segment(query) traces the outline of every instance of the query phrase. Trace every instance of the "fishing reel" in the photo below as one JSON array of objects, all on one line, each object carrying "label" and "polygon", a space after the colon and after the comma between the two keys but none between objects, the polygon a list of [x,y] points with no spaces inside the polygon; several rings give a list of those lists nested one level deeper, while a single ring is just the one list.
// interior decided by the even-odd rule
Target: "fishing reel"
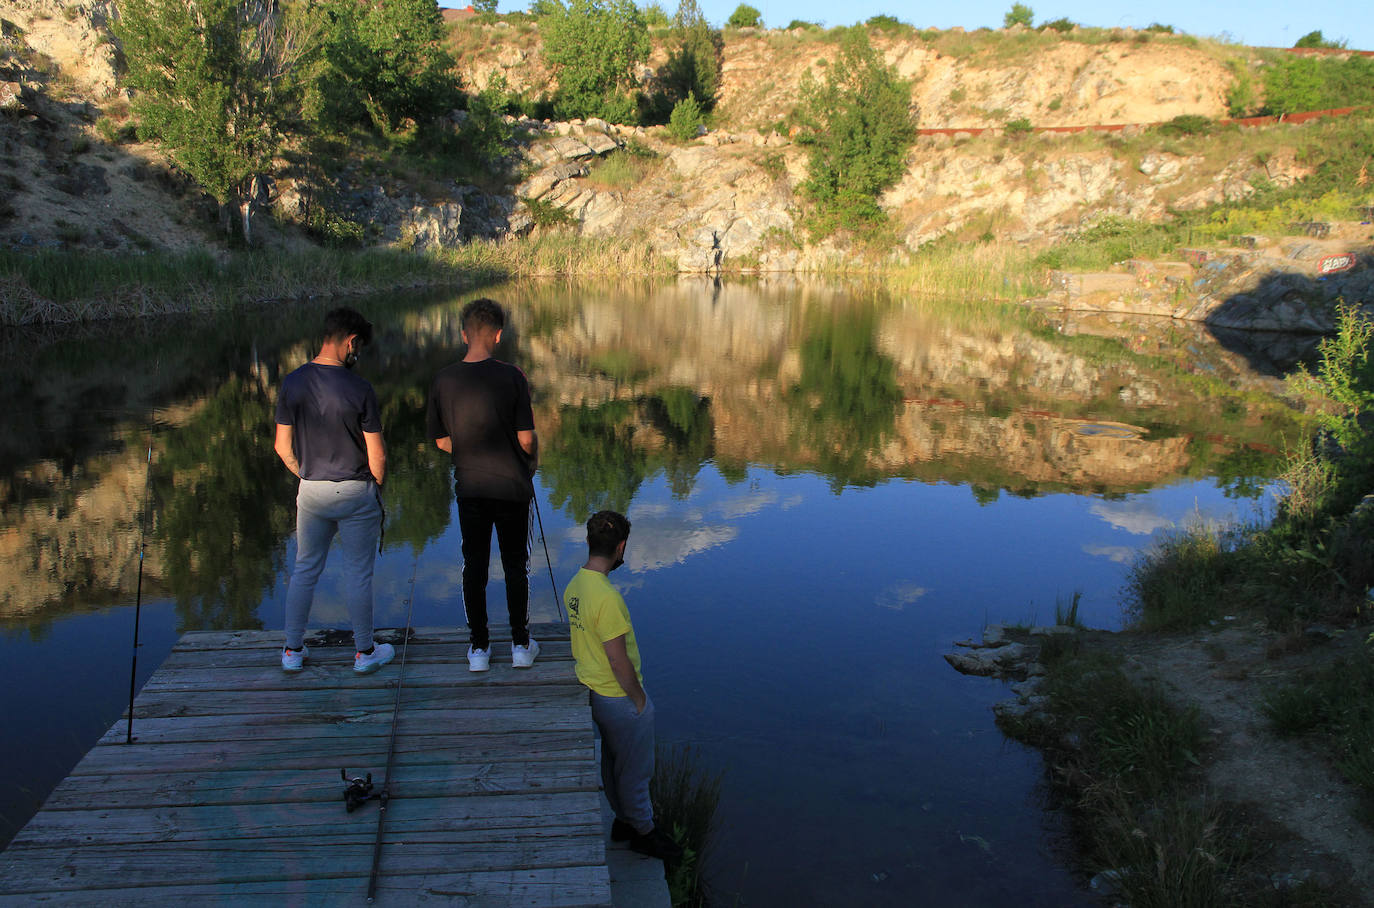
[{"label": "fishing reel", "polygon": [[347,783],[343,795],[347,812],[351,813],[357,808],[369,800],[379,797],[373,790],[372,773],[366,773],[366,778],[359,777],[349,778],[345,769],[341,769],[341,779]]}]

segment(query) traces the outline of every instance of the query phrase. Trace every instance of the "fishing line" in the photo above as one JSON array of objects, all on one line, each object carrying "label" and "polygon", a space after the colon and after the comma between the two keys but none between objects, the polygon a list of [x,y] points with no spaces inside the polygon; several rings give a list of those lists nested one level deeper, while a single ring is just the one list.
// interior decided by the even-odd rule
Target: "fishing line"
[{"label": "fishing line", "polygon": [[407,616],[398,676],[396,682],[396,693],[384,779],[379,796],[379,813],[366,901],[373,904],[376,894],[380,859],[383,842],[383,829],[389,800],[395,750],[396,735],[406,663],[406,658],[411,631],[415,583],[419,557],[417,552],[409,582],[409,590],[407,602]]},{"label": "fishing line", "polygon": [[152,454],[152,442],[150,438],[146,458],[144,500],[141,520],[138,574],[135,617],[129,688],[129,699],[126,744],[131,744],[133,740],[132,732],[134,717],[134,707],[136,680],[137,652],[140,645],[139,638],[139,631],[141,620],[141,594],[146,548],[146,533],[149,504],[150,483]]},{"label": "fishing line", "polygon": [[553,590],[556,607],[562,623],[567,623],[567,619],[563,609],[561,596],[558,590],[552,569],[548,548],[537,496],[532,499],[534,505],[535,513],[538,521],[541,543],[545,553],[549,576]]}]

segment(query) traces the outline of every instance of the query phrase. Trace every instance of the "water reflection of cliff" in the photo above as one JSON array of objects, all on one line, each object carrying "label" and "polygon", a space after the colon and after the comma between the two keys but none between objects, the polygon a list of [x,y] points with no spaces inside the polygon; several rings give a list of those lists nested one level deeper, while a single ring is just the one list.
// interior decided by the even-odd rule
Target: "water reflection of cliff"
[{"label": "water reflection of cliff", "polygon": [[[812,291],[799,302],[788,292],[733,286],[713,295],[679,285],[649,293],[633,307],[596,300],[549,300],[538,320],[549,328],[524,340],[531,375],[545,392],[538,420],[552,429],[544,476],[575,518],[598,504],[623,504],[646,477],[668,470],[675,489],[692,487],[683,463],[709,456],[727,476],[742,476],[744,464],[824,473],[836,487],[897,477],[968,484],[982,501],[1004,491],[1024,495],[1068,489],[1122,494],[1186,476],[1213,475],[1244,493],[1274,470],[1272,443],[1289,419],[1287,409],[1267,395],[1273,387],[1238,360],[1194,337],[1183,347],[1190,362],[1166,355],[1178,340],[1165,330],[1150,349],[1133,334],[1136,354],[1116,340],[1068,336],[987,315],[972,317],[955,307],[877,306],[841,292]],[[664,394],[679,401],[686,393],[697,403],[689,432],[664,433]],[[1093,431],[1105,421],[1120,431]],[[578,475],[593,463],[598,477]]]},{"label": "water reflection of cliff", "polygon": [[[1186,363],[1167,355],[1173,340],[1148,345],[1030,330],[1018,320],[874,300],[867,294],[800,286],[682,285],[637,288],[509,287],[492,292],[516,310],[500,355],[522,364],[532,379],[543,449],[543,479],[555,504],[577,520],[599,507],[627,508],[646,479],[662,475],[674,495],[687,496],[708,461],[729,481],[744,480],[749,466],[824,474],[836,489],[897,477],[965,484],[980,501],[1068,488],[1120,494],[1188,475],[1218,475],[1242,491],[1274,469],[1266,451],[1285,412],[1243,368],[1195,338]],[[280,572],[293,519],[292,482],[271,451],[272,405],[280,378],[310,355],[319,307],[277,312],[272,319],[186,324],[113,343],[98,333],[47,347],[6,352],[16,382],[6,384],[0,498],[0,547],[7,569],[0,585],[0,621],[31,624],[72,609],[132,599],[147,437],[156,445],[146,584],[176,598],[183,627],[252,627],[264,591]],[[361,305],[378,324],[377,342],[358,368],[377,388],[390,447],[387,544],[419,549],[448,528],[451,495],[444,460],[424,437],[423,406],[431,375],[458,355],[457,301],[390,300]],[[1106,421],[1117,430],[1092,434],[1085,427]]]}]

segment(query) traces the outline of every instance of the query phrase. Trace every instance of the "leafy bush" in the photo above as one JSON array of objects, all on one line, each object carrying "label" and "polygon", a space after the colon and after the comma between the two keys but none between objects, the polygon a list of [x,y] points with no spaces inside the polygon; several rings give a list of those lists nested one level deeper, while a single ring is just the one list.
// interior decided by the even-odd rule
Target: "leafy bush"
[{"label": "leafy bush", "polygon": [[870,29],[890,34],[896,34],[914,31],[913,27],[890,15],[880,14],[868,18],[865,23]]},{"label": "leafy bush", "polygon": [[408,122],[428,123],[435,113],[457,106],[459,94],[452,73],[454,61],[444,48],[445,31],[441,14],[433,3],[426,0],[401,0],[380,4],[360,4],[350,0],[326,0],[317,8],[322,35],[320,60],[309,78],[308,95],[305,104],[308,117],[331,129],[366,123],[388,136]]},{"label": "leafy bush", "polygon": [[536,226],[553,228],[560,227],[571,227],[577,225],[578,220],[565,209],[547,201],[531,198],[522,198]]},{"label": "leafy bush", "polygon": [[1173,26],[1159,23],[1152,23],[1143,30],[1150,33],[1169,34],[1174,34],[1175,30]]},{"label": "leafy bush", "polygon": [[652,2],[641,8],[642,17],[649,28],[665,28],[670,25],[671,21],[666,11],[659,3]]},{"label": "leafy bush", "polygon": [[1265,100],[1264,113],[1279,114],[1374,104],[1374,57],[1352,56],[1345,59],[1286,55],[1264,71]]},{"label": "leafy bush", "polygon": [[1346,41],[1331,41],[1325,39],[1321,30],[1315,30],[1304,35],[1294,44],[1294,48],[1325,49],[1340,49],[1346,47]]},{"label": "leafy bush", "polygon": [[689,92],[688,96],[677,103],[673,108],[668,126],[669,134],[680,141],[686,141],[697,137],[703,122],[701,109],[693,94]]},{"label": "leafy bush", "polygon": [[863,28],[850,28],[843,32],[839,53],[826,72],[824,83],[817,83],[808,70],[801,83],[801,100],[796,113],[801,129],[801,141],[810,147],[808,178],[802,188],[817,205],[815,228],[823,230],[839,225],[852,229],[883,222],[884,216],[877,203],[878,196],[902,175],[907,152],[916,134],[916,121],[910,110],[910,89],[874,50]]},{"label": "leafy bush", "polygon": [[646,101],[643,113],[644,122],[661,123],[670,114],[674,105],[691,94],[703,112],[714,108],[718,93],[723,52],[723,40],[719,31],[712,28],[705,18],[696,0],[681,0],[673,22],[669,43],[672,48],[667,61],[658,74],[662,90]]},{"label": "leafy bush", "polygon": [[554,104],[558,116],[567,118],[596,116],[615,122],[634,122],[635,105],[631,95],[635,82],[633,74],[635,67],[647,60],[650,49],[647,27],[632,0],[572,0],[569,6],[547,16],[543,24],[544,55],[555,70],[559,85]]},{"label": "leafy bush", "polygon": [[790,21],[786,28],[789,31],[796,29],[809,30],[814,30],[820,28],[819,24],[799,19],[795,19]]},{"label": "leafy bush", "polygon": [[1257,99],[1254,84],[1247,66],[1241,60],[1231,59],[1226,62],[1233,76],[1233,81],[1226,93],[1228,115],[1232,117],[1245,117],[1255,106]]},{"label": "leafy bush", "polygon": [[1065,17],[1045,22],[1038,27],[1042,30],[1049,29],[1062,34],[1070,32],[1077,27],[1073,21]]},{"label": "leafy bush", "polygon": [[1206,135],[1212,132],[1215,127],[1215,121],[1203,115],[1191,114],[1181,114],[1166,122],[1155,127],[1155,131],[1165,136],[1183,136]]},{"label": "leafy bush", "polygon": [[1034,129],[1030,120],[1026,118],[1018,118],[1007,122],[1004,126],[1004,133],[1007,137],[1014,138],[1030,134]]},{"label": "leafy bush", "polygon": [[726,25],[731,28],[760,27],[762,23],[762,14],[758,9],[748,4],[740,3],[728,18]]},{"label": "leafy bush", "polygon": [[1034,14],[1032,8],[1020,3],[1015,3],[1004,16],[1004,28],[1010,28],[1017,25],[1031,27]]}]

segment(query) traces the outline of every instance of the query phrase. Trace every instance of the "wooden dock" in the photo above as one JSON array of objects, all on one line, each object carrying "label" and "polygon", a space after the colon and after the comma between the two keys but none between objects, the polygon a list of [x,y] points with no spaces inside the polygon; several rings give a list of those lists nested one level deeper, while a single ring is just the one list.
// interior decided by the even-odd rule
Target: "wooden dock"
[{"label": "wooden dock", "polygon": [[[239,904],[365,904],[378,821],[376,800],[346,812],[340,769],[353,778],[370,772],[379,791],[385,770],[401,651],[398,634],[377,636],[397,642],[398,660],[371,675],[354,675],[351,645],[327,646],[314,634],[305,671],[290,676],[279,669],[280,631],[188,633],[136,698],[132,744],[126,744],[126,719],[111,728],[0,856],[0,903],[44,901],[112,905],[189,900]],[[490,672],[467,671],[465,629],[416,629],[409,643],[378,886],[377,904],[433,902],[466,905],[573,906],[611,904],[594,742],[585,689],[575,679],[565,627],[550,625],[531,629],[543,648],[534,667],[517,671],[510,663],[509,638],[495,638]]]}]

